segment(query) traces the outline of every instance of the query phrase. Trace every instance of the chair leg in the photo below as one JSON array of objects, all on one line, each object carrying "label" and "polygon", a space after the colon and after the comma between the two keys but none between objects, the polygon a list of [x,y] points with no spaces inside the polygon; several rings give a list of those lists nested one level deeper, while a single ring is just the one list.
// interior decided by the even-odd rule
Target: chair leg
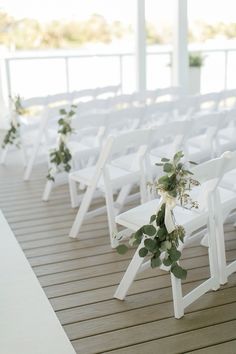
[{"label": "chair leg", "polygon": [[48,201],[54,184],[54,182],[50,180],[49,182],[49,179],[46,183],[42,199],[44,201]]},{"label": "chair leg", "polygon": [[77,186],[77,182],[73,180],[73,179],[69,177],[69,188],[71,203],[72,208],[74,208],[78,207],[79,204],[78,199]]},{"label": "chair leg", "polygon": [[128,291],[134,280],[141,266],[144,261],[144,258],[139,257],[139,250],[142,246],[143,248],[143,243],[141,243],[134,255],[124,275],[114,295],[114,297],[120,300],[124,300]]},{"label": "chair leg", "polygon": [[29,180],[30,176],[32,172],[33,166],[39,151],[44,129],[45,125],[45,118],[43,118],[42,125],[40,128],[38,135],[38,136],[33,147],[32,153],[27,165],[26,164],[26,169],[24,175],[24,180]]},{"label": "chair leg", "polygon": [[105,190],[106,206],[108,219],[109,231],[111,247],[113,248],[117,247],[119,243],[117,239],[114,238],[114,237],[118,232],[116,225],[115,218],[116,213],[115,212],[114,207],[113,192],[111,187],[109,183],[108,185],[105,185]]},{"label": "chair leg", "polygon": [[228,282],[227,269],[226,257],[225,244],[224,233],[223,222],[223,218],[221,212],[218,211],[217,216],[216,238],[216,245],[218,262],[219,274],[219,278],[220,284],[224,284]]},{"label": "chair leg", "polygon": [[119,213],[124,205],[125,202],[130,193],[132,186],[132,184],[131,184],[124,186],[120,191],[117,198],[116,197],[115,206],[117,206],[117,213]]},{"label": "chair leg", "polygon": [[171,278],[172,290],[174,309],[174,317],[178,319],[184,316],[184,310],[183,299],[182,290],[181,279],[177,279],[171,272]]},{"label": "chair leg", "polygon": [[21,149],[22,160],[23,166],[26,167],[27,165],[27,156],[26,149],[23,145]]},{"label": "chair leg", "polygon": [[[222,226],[220,221],[219,223],[218,217],[219,215],[216,217],[209,213],[208,225],[209,235],[208,239],[209,245],[208,251],[210,270],[211,277],[214,281],[214,283],[212,287],[213,290],[217,290],[220,286],[220,281],[219,266],[218,255],[217,238],[222,236],[222,232],[221,228],[223,228],[223,223]],[[219,205],[221,204],[217,204],[217,197],[215,197],[213,201],[210,202],[215,203],[215,205]],[[212,205],[212,209],[213,211],[213,207]]]},{"label": "chair leg", "polygon": [[32,172],[33,166],[38,153],[39,148],[39,144],[38,141],[34,148],[30,159],[29,160],[28,164],[26,165],[26,169],[24,175],[24,181],[29,180],[30,176]]},{"label": "chair leg", "polygon": [[208,234],[205,234],[202,239],[201,238],[200,244],[205,247],[209,247],[208,242]]},{"label": "chair leg", "polygon": [[9,148],[8,147],[7,145],[3,150],[2,150],[0,163],[3,164],[5,164],[7,153]]},{"label": "chair leg", "polygon": [[76,238],[78,234],[83,221],[91,203],[92,199],[93,196],[95,191],[96,185],[91,185],[93,186],[88,186],[86,191],[85,193],[79,209],[77,213],[76,217],[69,234],[69,237],[74,238]]}]

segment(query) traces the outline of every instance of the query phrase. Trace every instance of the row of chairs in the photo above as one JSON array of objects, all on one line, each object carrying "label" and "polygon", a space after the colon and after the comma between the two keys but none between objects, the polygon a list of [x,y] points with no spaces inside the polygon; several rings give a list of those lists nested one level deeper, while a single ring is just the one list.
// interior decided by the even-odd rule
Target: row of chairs
[{"label": "row of chairs", "polygon": [[[205,112],[216,112],[216,101],[214,100],[214,105],[206,110],[201,109],[200,111],[195,107],[193,111],[192,97],[189,97],[189,108],[183,112],[183,99],[186,104],[186,98],[182,99],[154,104],[144,107],[132,107],[121,110],[111,111],[100,113],[89,114],[82,116],[78,112],[73,121],[73,127],[77,133],[73,138],[73,142],[69,143],[73,158],[73,169],[81,168],[81,160],[88,158],[90,154],[97,156],[102,145],[102,143],[110,133],[125,131],[145,127],[163,124],[175,120],[190,119],[192,116],[201,115]],[[205,123],[201,119],[202,128],[206,129],[208,123],[209,127],[212,125],[222,129],[224,125],[231,125],[235,123],[229,123],[230,119],[233,122],[234,112],[232,111],[226,115],[223,112],[224,118],[218,119],[219,123],[217,126],[217,119],[208,117],[208,121],[205,116]],[[45,191],[43,199],[48,200],[52,187],[56,185],[48,181]],[[205,96],[200,98],[202,102],[213,100],[213,94]],[[218,151],[221,145],[230,143],[222,138],[217,141]],[[211,148],[211,144],[215,143],[214,139],[207,139],[207,145]],[[88,144],[88,135],[90,135],[90,141],[93,144]],[[78,166],[77,156],[81,158]],[[52,109],[50,114],[55,115]],[[188,114],[191,107],[192,113]],[[85,145],[80,142],[86,141]],[[198,105],[200,100],[198,96]],[[215,130],[213,129],[212,135]]]},{"label": "row of chairs", "polygon": [[[192,235],[203,227],[207,227],[207,234],[204,238],[204,243],[208,245],[211,275],[208,280],[187,295],[182,296],[181,282],[171,275],[175,313],[176,318],[183,316],[185,308],[207,291],[211,289],[216,290],[219,286],[227,281],[227,277],[236,269],[236,263],[226,265],[223,232],[223,224],[227,216],[235,209],[236,193],[232,192],[235,180],[236,158],[235,153],[227,153],[219,158],[214,158],[224,151],[230,149],[235,150],[235,117],[236,111],[232,102],[226,104],[226,94],[223,101],[212,99],[213,105],[207,104],[206,110],[200,107],[198,102],[208,102],[198,97],[190,97],[168,102],[150,103],[145,108],[141,106],[115,112],[104,112],[99,114],[79,116],[73,121],[74,126],[78,133],[75,137],[75,141],[70,142],[73,150],[73,142],[78,156],[74,156],[75,171],[69,174],[69,183],[72,207],[80,206],[75,220],[70,232],[70,237],[77,237],[81,226],[85,218],[94,216],[104,211],[104,207],[88,211],[93,198],[100,195],[105,196],[109,227],[111,247],[116,247],[118,242],[114,235],[119,235],[117,225],[125,227],[121,234],[127,237],[141,226],[147,223],[151,214],[155,211],[159,203],[158,199],[151,200],[151,196],[146,187],[147,183],[160,175],[160,169],[154,165],[163,157],[170,157],[178,150],[182,149],[187,159],[195,160],[201,164],[195,168],[194,173],[197,179],[201,182],[201,186],[195,199],[199,200],[201,208],[199,212],[184,210],[177,206],[175,212],[176,220],[185,227],[187,234],[184,245],[192,241]],[[150,263],[141,259],[136,252],[115,294],[115,298],[124,299],[137,273],[149,267]],[[45,118],[46,123],[43,131],[49,142],[51,131],[55,136],[55,128],[58,118],[53,122],[53,109],[58,110],[57,107],[48,109],[48,114]],[[141,205],[124,213],[120,213],[126,202],[137,198],[141,197]],[[145,112],[147,119],[143,119],[143,115],[137,119],[137,112]],[[177,102],[181,102],[179,111],[169,108],[176,106]],[[50,190],[46,187],[44,197],[50,194]],[[163,107],[163,115],[158,111],[158,107]],[[96,142],[93,147],[89,140],[93,142],[96,135]],[[75,170],[77,162],[80,170]],[[193,110],[193,101],[197,103]],[[128,115],[128,111],[136,113]],[[86,188],[85,194],[80,192]],[[100,137],[97,131],[96,126],[100,132]]]},{"label": "row of chairs", "polygon": [[[199,112],[203,112],[203,107],[207,102],[207,111],[217,111],[219,108],[219,97],[230,97],[234,92],[228,93],[215,93],[199,96],[183,97],[177,100],[171,100],[164,102],[154,103],[144,107],[142,105],[121,110],[113,109],[106,104],[111,100],[99,100],[86,103],[87,109],[83,112],[80,105],[73,123],[76,133],[72,138],[71,148],[74,156],[77,156],[77,151],[81,151],[80,156],[87,156],[91,153],[96,155],[101,147],[101,143],[111,132],[128,130],[158,124],[165,123],[174,119],[185,119]],[[56,127],[59,116],[58,115],[59,106],[46,109],[39,125],[36,125],[36,131],[28,128],[29,126],[22,125],[22,136],[27,138],[22,140],[22,149],[26,163],[24,178],[26,180],[30,178],[31,172],[39,151],[43,146],[45,155],[56,143],[57,138]],[[179,93],[177,88],[169,88],[160,90],[164,96],[168,94],[175,94]],[[7,148],[2,154],[2,162],[4,162],[6,156]],[[78,143],[78,141],[86,141],[85,144]],[[90,110],[93,114],[88,114],[90,106]],[[87,144],[88,140],[93,144]],[[121,97],[117,96],[115,100]]]},{"label": "row of chairs", "polygon": [[[56,136],[57,126],[56,127],[60,108],[67,108],[72,104],[78,104],[77,111],[77,117],[92,115],[118,110],[122,108],[132,107],[136,105],[143,106],[145,102],[152,101],[159,97],[173,98],[180,96],[180,89],[176,87],[142,92],[126,95],[117,95],[119,86],[109,86],[111,87],[99,88],[92,90],[86,90],[68,93],[64,93],[45,97],[37,97],[22,101],[22,105],[28,113],[26,116],[18,116],[17,118],[20,123],[21,148],[24,165],[26,165],[26,170],[23,178],[27,181],[30,177],[33,165],[36,159],[35,152],[44,145],[44,151],[47,151],[51,146],[51,140],[48,147],[47,130],[49,129],[51,134],[54,129],[54,137]],[[1,155],[1,163],[5,163],[8,151],[10,147],[7,145]],[[100,98],[104,94],[110,96],[104,99]],[[87,97],[91,99],[87,101],[82,100]],[[29,115],[31,111],[34,116]]]},{"label": "row of chairs", "polygon": [[[112,86],[100,87],[93,89],[79,90],[81,91],[66,92],[45,96],[34,97],[27,99],[21,99],[21,104],[25,111],[25,115],[19,115],[15,117],[16,121],[20,124],[19,134],[21,143],[21,148],[23,161],[23,165],[27,165],[28,160],[28,150],[34,146],[38,140],[40,133],[44,126],[46,112],[49,107],[57,107],[63,104],[66,105],[70,105],[74,103],[86,101],[96,101],[103,97],[115,97],[120,91],[120,85],[114,85]],[[1,162],[3,165],[6,161],[7,155],[11,147],[6,145],[1,154]],[[10,111],[9,121],[11,120],[14,113]],[[12,102],[10,102],[10,109],[14,109]]]},{"label": "row of chairs", "polygon": [[[217,155],[228,148],[236,149],[233,137],[235,132],[235,109],[221,111],[220,113],[202,114],[202,111],[195,110],[185,116],[185,120],[166,123],[155,128],[144,129],[109,137],[102,150],[96,166],[71,173],[69,177],[72,206],[78,205],[80,195],[77,194],[76,183],[88,186],[70,233],[72,237],[77,236],[84,217],[94,216],[94,211],[88,213],[89,206],[97,189],[105,195],[110,233],[111,247],[116,247],[121,235],[127,236],[149,222],[150,216],[154,214],[160,202],[158,199],[147,201],[150,197],[146,188],[147,181],[153,180],[160,172],[152,167],[160,156],[168,156],[181,147],[188,158],[204,161]],[[174,212],[177,223],[183,225],[186,231],[186,237],[181,249],[189,243],[205,228],[207,234],[204,238],[208,248],[210,274],[209,278],[187,294],[183,295],[181,280],[176,278],[171,272],[171,279],[175,318],[183,317],[185,308],[211,289],[216,290],[223,284],[227,282],[229,275],[236,271],[236,261],[227,264],[226,259],[223,224],[228,215],[236,210],[236,193],[232,192],[236,175],[236,153],[224,153],[221,157],[202,163],[193,170],[196,179],[202,183],[194,198],[200,201],[200,211],[187,210],[177,206]],[[113,297],[123,300],[138,273],[150,267],[150,260],[139,257],[139,250],[143,245],[141,244],[135,253]],[[118,215],[134,183],[139,185],[142,205]],[[117,224],[121,225],[126,228],[119,234],[117,230]],[[219,101],[213,107],[212,111],[219,112]],[[118,196],[114,202],[114,193]],[[158,140],[160,146],[155,146]],[[134,155],[135,146],[137,150]]]},{"label": "row of chairs", "polygon": [[[75,220],[70,233],[70,237],[77,237],[81,226],[84,219],[93,216],[94,212],[90,213],[88,211],[94,195],[105,195],[110,233],[110,239],[112,247],[116,247],[117,242],[113,237],[117,230],[115,220],[115,216],[120,212],[134,185],[140,185],[141,202],[147,200],[146,189],[146,176],[152,176],[153,172],[157,175],[159,170],[154,164],[159,161],[161,157],[170,157],[176,151],[182,149],[185,153],[187,159],[199,162],[205,161],[218,155],[223,151],[236,148],[235,139],[221,139],[221,135],[228,129],[228,125],[235,122],[236,110],[213,113],[194,117],[190,120],[175,121],[149,128],[138,129],[120,134],[109,136],[103,146],[96,164],[78,170],[69,174],[69,182],[72,207],[80,206]],[[88,187],[83,197],[77,187],[81,185]],[[114,195],[118,194],[115,201],[114,200]]]}]

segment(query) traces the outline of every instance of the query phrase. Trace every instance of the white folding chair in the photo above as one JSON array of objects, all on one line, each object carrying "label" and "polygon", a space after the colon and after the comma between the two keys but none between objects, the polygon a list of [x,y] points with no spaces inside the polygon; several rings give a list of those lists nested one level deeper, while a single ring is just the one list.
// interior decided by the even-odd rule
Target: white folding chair
[{"label": "white folding chair", "polygon": [[[171,157],[176,151],[181,150],[185,151],[185,154],[188,155],[185,143],[191,131],[191,121],[176,121],[170,123],[154,126],[149,128],[149,136],[145,158],[143,162],[147,167],[143,167],[144,175],[148,170],[148,175],[141,179],[140,192],[141,203],[146,202],[149,198],[149,194],[146,187],[146,182],[145,178],[150,182],[153,180],[154,176],[157,176],[159,172],[159,168],[154,164],[160,161],[161,157],[164,156]],[[124,169],[128,169],[134,161],[134,154],[131,152],[124,156],[113,161],[113,164]],[[132,188],[132,184],[124,188],[115,203],[120,206],[121,209]],[[138,194],[135,196],[139,196],[139,192]]]},{"label": "white folding chair", "polygon": [[223,123],[222,121],[218,134],[218,142],[219,148],[222,152],[228,150],[235,150],[236,148],[236,143],[235,139],[236,131],[236,108],[232,109],[224,110],[225,114],[225,118]]},{"label": "white folding chair", "polygon": [[180,98],[175,100],[174,103],[175,116],[177,120],[182,120],[191,119],[191,117],[196,113],[194,112],[198,111],[198,104],[197,100],[198,100],[197,96],[193,95],[184,95],[186,96],[181,96]]},{"label": "white folding chair", "polygon": [[227,159],[228,157],[228,162],[224,169],[224,176],[222,181],[218,200],[218,204],[216,207],[217,218],[216,216],[217,224],[217,251],[219,267],[220,281],[221,284],[225,284],[228,280],[228,277],[234,272],[236,272],[236,260],[232,261],[233,262],[227,264],[225,247],[224,230],[223,226],[226,219],[232,212],[235,213],[236,211],[236,155],[236,151],[234,152],[226,152],[225,155]]},{"label": "white folding chair", "polygon": [[121,88],[121,86],[119,85],[109,85],[111,86],[99,87],[98,86],[96,93],[96,97],[102,97],[104,98],[113,97],[117,95]]},{"label": "white folding chair", "polygon": [[[194,168],[193,170],[195,178],[203,184],[199,190],[201,201],[208,207],[199,212],[191,210],[187,210],[179,206],[174,209],[174,214],[177,224],[181,225],[185,228],[186,232],[184,243],[179,247],[181,249],[194,238],[194,234],[202,228],[207,226],[209,237],[209,246],[208,250],[209,254],[210,273],[210,277],[183,297],[182,292],[181,280],[176,278],[171,272],[171,278],[175,317],[180,319],[184,314],[184,309],[208,291],[212,289],[216,290],[219,286],[219,280],[217,258],[216,256],[217,252],[216,240],[215,236],[216,230],[214,205],[217,198],[217,187],[222,176],[226,158],[224,156],[207,162]],[[142,226],[149,223],[150,216],[156,213],[157,208],[160,200],[153,200],[149,202],[121,214],[116,217],[116,222],[133,231],[137,231]],[[130,263],[115,293],[114,297],[123,300],[138,273],[150,267],[150,260],[146,260],[139,256],[139,249],[143,246],[141,243]],[[204,192],[201,191],[204,186]]]},{"label": "white folding chair", "polygon": [[110,100],[112,105],[113,109],[121,109],[128,108],[133,106],[134,98],[134,94],[122,94],[111,98]]},{"label": "white folding chair", "polygon": [[[14,107],[11,108],[12,112],[10,113],[11,117],[10,118],[14,115],[14,119],[20,124],[19,130],[20,150],[22,154],[23,164],[26,165],[28,157],[28,150],[31,149],[38,131],[40,124],[40,122],[44,114],[44,109],[47,103],[48,97],[34,97],[25,100],[21,100],[21,103],[26,112],[24,115],[19,115],[14,112]],[[4,164],[6,161],[7,154],[11,149],[11,145],[7,145],[2,149],[1,160],[1,164]]]},{"label": "white folding chair", "polygon": [[159,125],[167,123],[175,118],[174,117],[174,112],[175,106],[173,101],[168,101],[164,102],[161,102],[153,104],[150,105],[145,108],[143,117],[140,123],[142,125],[140,126],[145,126],[150,127],[150,126],[159,124]]},{"label": "white folding chair", "polygon": [[219,107],[219,105],[221,98],[222,93],[220,92],[213,92],[209,93],[200,95],[197,96],[197,106],[198,112],[195,113],[199,114],[206,113],[217,112]]},{"label": "white folding chair", "polygon": [[[96,191],[100,191],[105,195],[109,226],[111,244],[113,248],[117,245],[116,241],[113,237],[116,231],[115,220],[115,216],[119,210],[117,210],[113,198],[113,194],[128,185],[140,182],[142,171],[141,160],[146,151],[146,147],[148,142],[149,131],[145,129],[128,132],[115,136],[109,136],[102,149],[98,160],[96,166],[83,169],[69,174],[69,182],[72,205],[74,207],[78,205],[77,183],[81,183],[88,187],[84,195],[75,220],[70,232],[70,237],[77,237],[84,218],[93,216],[94,212],[88,212],[92,199]],[[126,154],[130,149],[135,150],[136,153],[131,164],[128,168],[124,168],[114,165],[112,159],[123,154]],[[105,209],[103,208],[100,210],[95,211],[96,214]]]},{"label": "white folding chair", "polygon": [[236,108],[236,89],[228,89],[230,90],[225,90],[221,92],[221,97],[219,105],[219,108],[227,109],[231,109]]},{"label": "white folding chair", "polygon": [[[81,116],[78,114],[73,117],[71,125],[73,130],[73,134],[70,137],[67,144],[72,156],[71,163],[72,172],[77,169],[86,167],[93,164],[98,155],[101,144],[105,131],[106,114],[96,114]],[[42,198],[44,201],[48,201],[51,194],[53,188],[63,183],[67,183],[68,178],[67,177],[68,173],[64,172],[60,173],[61,172],[54,170],[56,171],[50,175],[54,178],[54,181],[50,180],[46,182]],[[48,155],[51,149],[56,147],[56,141],[54,141],[54,145],[49,147],[48,148]],[[51,164],[49,155],[48,160],[49,168],[53,168],[53,164]],[[57,126],[56,132],[58,128]]]},{"label": "white folding chair", "polygon": [[218,156],[221,149],[220,148],[218,137],[218,133],[225,121],[225,111],[220,113],[210,113],[204,114],[200,116],[193,116],[191,120],[192,124],[192,136],[189,140],[188,153],[189,151],[189,158],[194,161],[199,162],[205,161],[216,156]]},{"label": "white folding chair", "polygon": [[156,91],[156,102],[166,101],[173,100],[173,101],[178,99],[183,96],[183,91],[181,87],[175,86],[171,86],[173,87],[169,87],[158,89]]},{"label": "white folding chair", "polygon": [[32,144],[32,148],[27,159],[27,162],[24,174],[24,181],[29,180],[35,163],[38,158],[40,150],[45,157],[47,157],[47,153],[51,146],[55,146],[57,134],[57,123],[60,116],[59,110],[62,108],[68,109],[69,106],[67,105],[62,105],[54,107],[48,107],[48,106],[44,109],[36,135]]},{"label": "white folding chair", "polygon": [[108,136],[110,134],[114,134],[136,129],[140,126],[140,122],[142,119],[144,112],[144,108],[142,107],[130,107],[126,108],[117,110],[112,110],[107,114],[107,118],[105,124],[105,136]]}]

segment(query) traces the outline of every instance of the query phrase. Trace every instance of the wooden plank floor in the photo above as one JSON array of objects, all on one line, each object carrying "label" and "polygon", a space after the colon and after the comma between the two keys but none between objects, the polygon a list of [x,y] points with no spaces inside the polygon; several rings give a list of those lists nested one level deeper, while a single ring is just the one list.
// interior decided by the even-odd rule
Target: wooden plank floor
[{"label": "wooden plank floor", "polygon": [[[114,292],[128,264],[132,251],[124,256],[119,255],[109,247],[107,220],[105,214],[85,222],[80,233],[80,240],[68,239],[68,233],[77,212],[70,207],[67,185],[54,190],[50,202],[41,202],[46,170],[45,166],[36,167],[30,182],[22,182],[23,170],[18,165],[0,166],[0,206],[28,259],[77,353],[87,354],[92,353],[133,353],[137,354],[160,353],[164,354],[181,353],[229,353],[236,354],[236,274],[232,275],[227,285],[214,292],[209,292],[187,309],[185,317],[180,320],[173,319],[173,307],[169,275],[159,270],[149,270],[138,276],[125,302],[119,301],[113,298]],[[197,244],[185,249],[183,256],[183,263],[189,270],[184,286],[186,291],[197,285],[208,276],[208,262],[206,249]],[[236,232],[232,224],[225,225],[227,237],[227,256],[229,260],[236,258]]]}]

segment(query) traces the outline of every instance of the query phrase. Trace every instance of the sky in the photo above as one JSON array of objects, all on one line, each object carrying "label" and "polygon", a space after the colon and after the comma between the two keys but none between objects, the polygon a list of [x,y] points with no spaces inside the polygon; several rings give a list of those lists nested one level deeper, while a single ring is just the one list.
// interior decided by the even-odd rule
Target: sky
[{"label": "sky", "polygon": [[[32,17],[44,21],[49,21],[53,19],[75,19],[80,20],[87,19],[92,13],[98,13],[104,16],[108,21],[119,20],[125,23],[133,24],[135,20],[135,13],[134,8],[136,0],[0,0],[0,9],[8,12],[18,18],[27,17]],[[230,22],[236,22],[235,18],[236,0],[188,0],[188,7],[189,21],[201,20],[208,22],[215,22],[219,21]],[[148,22],[171,23],[173,14],[170,10],[175,0],[146,0],[146,16]]]}]

